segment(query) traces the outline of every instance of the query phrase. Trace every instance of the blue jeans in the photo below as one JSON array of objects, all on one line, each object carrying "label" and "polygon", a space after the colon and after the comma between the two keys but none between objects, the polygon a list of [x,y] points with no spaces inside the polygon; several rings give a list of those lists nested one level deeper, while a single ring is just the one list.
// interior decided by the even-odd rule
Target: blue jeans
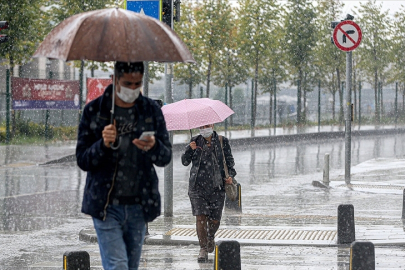
[{"label": "blue jeans", "polygon": [[107,208],[106,220],[104,221],[94,218],[93,219],[94,227],[96,231],[97,235],[102,263],[104,270],[137,270],[139,266],[140,257],[146,229],[146,226],[141,205],[136,204],[134,205],[109,205]]}]

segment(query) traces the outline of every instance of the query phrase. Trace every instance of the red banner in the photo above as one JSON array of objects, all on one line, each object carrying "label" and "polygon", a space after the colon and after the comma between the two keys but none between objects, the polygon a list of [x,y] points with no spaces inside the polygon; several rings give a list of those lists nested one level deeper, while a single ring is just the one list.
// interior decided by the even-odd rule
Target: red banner
[{"label": "red banner", "polygon": [[12,77],[11,79],[12,89],[13,109],[17,110],[30,109],[79,109],[79,82],[77,81],[58,80],[40,79],[35,79]]},{"label": "red banner", "polygon": [[112,79],[91,78],[87,78],[87,91],[86,104],[95,99],[103,94],[106,87],[112,83]]}]

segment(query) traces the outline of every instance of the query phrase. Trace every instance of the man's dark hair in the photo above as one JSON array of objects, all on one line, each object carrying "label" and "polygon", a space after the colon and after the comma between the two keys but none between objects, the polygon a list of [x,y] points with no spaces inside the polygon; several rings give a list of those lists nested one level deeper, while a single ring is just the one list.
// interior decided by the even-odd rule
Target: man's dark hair
[{"label": "man's dark hair", "polygon": [[133,63],[125,62],[116,62],[114,69],[115,71],[116,78],[119,79],[123,76],[124,73],[134,73],[138,72],[142,74],[143,76],[144,72],[144,66],[143,62],[131,62]]}]

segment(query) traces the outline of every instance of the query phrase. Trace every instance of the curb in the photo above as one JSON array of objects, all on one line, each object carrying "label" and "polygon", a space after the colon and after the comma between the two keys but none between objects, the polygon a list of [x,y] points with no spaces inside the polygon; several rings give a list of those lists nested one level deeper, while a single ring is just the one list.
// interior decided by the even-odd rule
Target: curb
[{"label": "curb", "polygon": [[[275,144],[276,143],[282,143],[291,142],[296,140],[305,141],[314,141],[330,139],[337,139],[345,137],[345,131],[337,131],[335,132],[326,132],[304,133],[299,134],[279,135],[272,136],[250,137],[231,139],[233,146],[246,146],[267,143]],[[405,128],[399,128],[397,129],[388,129],[366,130],[362,130],[352,131],[352,137],[370,136],[377,135],[398,134],[405,133]],[[71,162],[76,161],[75,153],[58,159],[39,164],[40,166],[47,165],[57,164],[67,162]],[[172,145],[172,151],[183,151],[188,143],[177,143]]]}]

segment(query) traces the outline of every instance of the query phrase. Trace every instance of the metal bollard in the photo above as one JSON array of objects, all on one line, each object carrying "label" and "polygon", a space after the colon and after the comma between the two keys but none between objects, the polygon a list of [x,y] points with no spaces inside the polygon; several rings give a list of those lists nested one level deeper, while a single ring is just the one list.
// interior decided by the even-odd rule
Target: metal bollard
[{"label": "metal bollard", "polygon": [[148,223],[146,223],[146,227],[145,236],[146,237],[150,235],[148,228],[149,229]]},{"label": "metal bollard", "polygon": [[375,257],[374,244],[371,242],[360,242],[356,241],[351,244],[350,251],[350,270],[361,270],[365,269],[370,270],[375,270]]},{"label": "metal bollard", "polygon": [[329,153],[326,153],[324,158],[324,162],[323,177],[323,183],[328,186],[330,181],[329,178]]},{"label": "metal bollard", "polygon": [[355,232],[354,213],[354,209],[353,205],[349,204],[345,205],[339,205],[338,208],[338,216],[337,233],[338,233],[337,240],[337,244],[349,244],[355,241]]},{"label": "metal bollard", "polygon": [[241,186],[238,182],[237,187],[237,200],[233,201],[229,200],[226,196],[225,201],[225,208],[228,210],[233,210],[238,212],[242,212],[242,208],[241,191]]},{"label": "metal bollard", "polygon": [[238,241],[233,240],[231,241],[217,241],[215,249],[214,266],[214,270],[241,270],[240,245]]},{"label": "metal bollard", "polygon": [[88,252],[84,251],[71,251],[69,252],[65,252],[63,256],[63,269],[66,270],[90,270],[90,256]]}]

